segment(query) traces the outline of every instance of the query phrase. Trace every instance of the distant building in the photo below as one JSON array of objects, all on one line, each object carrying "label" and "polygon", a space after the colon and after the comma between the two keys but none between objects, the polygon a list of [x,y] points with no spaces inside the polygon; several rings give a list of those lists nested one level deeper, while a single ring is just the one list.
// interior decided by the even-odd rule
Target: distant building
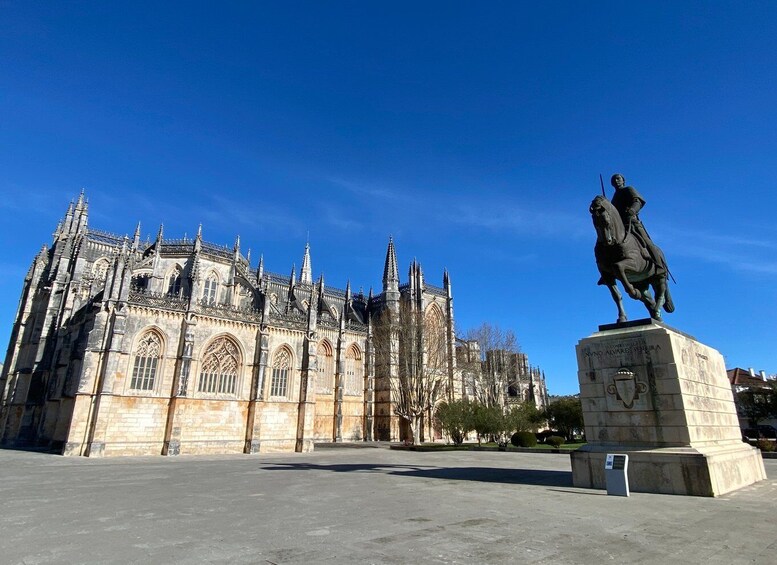
[{"label": "distant building", "polygon": [[[747,428],[750,424],[746,415],[743,411],[739,401],[739,394],[748,391],[753,391],[757,392],[760,389],[770,389],[770,381],[763,370],[758,373],[752,368],[746,370],[741,368],[734,368],[727,370],[727,375],[732,388],[733,393],[740,424],[741,428]],[[777,426],[777,418],[764,418],[760,423]]]},{"label": "distant building", "polygon": [[456,370],[452,290],[446,271],[442,288],[426,283],[419,263],[413,262],[408,283],[400,284],[394,243],[390,239],[384,264],[382,293],[376,295],[333,288],[312,274],[310,247],[306,246],[299,274],[281,275],[264,271],[262,259],[252,268],[249,254],[243,255],[239,237],[231,249],[204,241],[200,228],[194,238],[166,239],[161,226],[154,242],[143,242],[139,225],[130,239],[88,226],[88,205],[83,194],[71,205],[54,233],[52,247],[43,246],[26,276],[0,382],[0,442],[6,445],[28,443],[49,446],[67,455],[229,453],[311,449],[314,441],[401,440],[409,434],[395,414],[390,383],[397,378],[397,363],[376,361],[372,321],[381,312],[407,302],[433,322],[448,342],[445,355],[446,384],[435,401],[463,396],[463,384]]},{"label": "distant building", "polygon": [[[530,365],[526,354],[497,349],[487,351],[482,355],[477,340],[458,340],[457,345],[457,363],[462,372],[462,379],[465,384],[465,393],[472,399],[485,394],[497,404],[507,407],[516,403],[531,402],[541,411],[548,406],[548,393],[544,371]],[[488,391],[475,390],[479,387],[491,387]]]},{"label": "distant building", "polygon": [[751,387],[764,388],[768,386],[766,372],[762,371],[758,374],[751,368],[747,370],[740,368],[735,368],[727,370],[727,376],[734,392],[738,392],[747,387]]}]

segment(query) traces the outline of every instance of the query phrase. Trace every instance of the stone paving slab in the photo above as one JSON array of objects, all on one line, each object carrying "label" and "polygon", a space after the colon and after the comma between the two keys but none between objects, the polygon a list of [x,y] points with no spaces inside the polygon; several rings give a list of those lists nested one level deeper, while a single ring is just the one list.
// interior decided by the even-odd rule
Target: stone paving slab
[{"label": "stone paving slab", "polygon": [[634,493],[630,498],[609,497],[602,491],[573,488],[569,457],[550,454],[451,451],[438,453],[367,449],[328,449],[306,454],[269,454],[246,456],[178,457],[86,459],[17,451],[0,451],[0,563],[447,563],[638,563],[771,564],[777,562],[777,460],[765,461],[769,480],[716,499]]}]

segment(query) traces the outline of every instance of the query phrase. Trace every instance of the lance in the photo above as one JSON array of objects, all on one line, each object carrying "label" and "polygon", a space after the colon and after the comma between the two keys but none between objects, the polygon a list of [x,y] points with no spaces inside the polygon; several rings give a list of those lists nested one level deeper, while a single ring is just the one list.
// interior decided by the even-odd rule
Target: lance
[{"label": "lance", "polygon": [[607,198],[606,197],[605,189],[604,187],[602,175],[601,174],[599,175],[600,179],[600,183],[603,197]]}]

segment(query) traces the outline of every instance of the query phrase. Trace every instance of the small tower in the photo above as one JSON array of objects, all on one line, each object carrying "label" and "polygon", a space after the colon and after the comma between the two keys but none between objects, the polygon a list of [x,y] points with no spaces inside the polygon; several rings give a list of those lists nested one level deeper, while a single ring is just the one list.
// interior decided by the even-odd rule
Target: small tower
[{"label": "small tower", "polygon": [[399,281],[396,253],[393,239],[390,235],[388,246],[384,268],[383,279],[383,291],[385,292],[398,291]]},{"label": "small tower", "polygon": [[306,243],[302,264],[300,274],[299,283],[309,285],[313,283],[312,277],[312,273],[310,253],[310,248],[309,243]]},{"label": "small tower", "polygon": [[399,285],[399,279],[396,254],[393,238],[390,237],[385,261],[383,277],[383,300],[387,308],[395,315],[399,315],[399,302],[400,298]]},{"label": "small tower", "polygon": [[140,242],[141,230],[141,224],[142,223],[138,222],[134,233],[132,245],[132,250],[133,252],[138,250]]},{"label": "small tower", "polygon": [[82,187],[82,189],[75,207],[73,222],[76,232],[80,233],[86,230],[88,215],[88,202],[85,197],[84,190]]}]

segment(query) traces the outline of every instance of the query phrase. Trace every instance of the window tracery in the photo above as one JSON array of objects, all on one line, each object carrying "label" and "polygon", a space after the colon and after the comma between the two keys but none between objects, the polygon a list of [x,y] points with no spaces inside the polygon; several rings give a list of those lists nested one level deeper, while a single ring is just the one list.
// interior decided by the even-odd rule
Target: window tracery
[{"label": "window tracery", "polygon": [[176,266],[174,270],[171,273],[168,279],[168,285],[167,294],[171,296],[176,296],[180,297],[182,293],[182,271],[180,266]]},{"label": "window tracery", "polygon": [[162,349],[162,344],[161,339],[156,332],[150,331],[141,337],[136,347],[132,376],[130,384],[130,389],[139,390],[153,390]]},{"label": "window tracery", "polygon": [[318,355],[318,367],[317,392],[323,394],[332,392],[334,385],[334,360],[332,346],[326,339],[319,344]]},{"label": "window tracery", "polygon": [[217,296],[219,280],[215,273],[211,272],[206,279],[203,290],[203,301],[207,304],[215,304],[217,301]]},{"label": "window tracery", "polygon": [[208,346],[203,358],[198,387],[198,392],[235,394],[238,374],[240,367],[240,353],[235,343],[227,337],[220,337]]},{"label": "window tracery", "polygon": [[354,344],[346,352],[344,393],[347,395],[361,395],[364,389],[363,378],[363,368],[361,350]]},{"label": "window tracery", "polygon": [[105,281],[107,273],[109,266],[109,260],[105,258],[101,258],[93,264],[92,271],[92,275],[95,281],[99,284],[103,284]]},{"label": "window tracery", "polygon": [[286,397],[288,392],[289,378],[289,374],[292,367],[292,358],[291,353],[286,347],[282,347],[274,354],[270,396],[281,397]]}]

